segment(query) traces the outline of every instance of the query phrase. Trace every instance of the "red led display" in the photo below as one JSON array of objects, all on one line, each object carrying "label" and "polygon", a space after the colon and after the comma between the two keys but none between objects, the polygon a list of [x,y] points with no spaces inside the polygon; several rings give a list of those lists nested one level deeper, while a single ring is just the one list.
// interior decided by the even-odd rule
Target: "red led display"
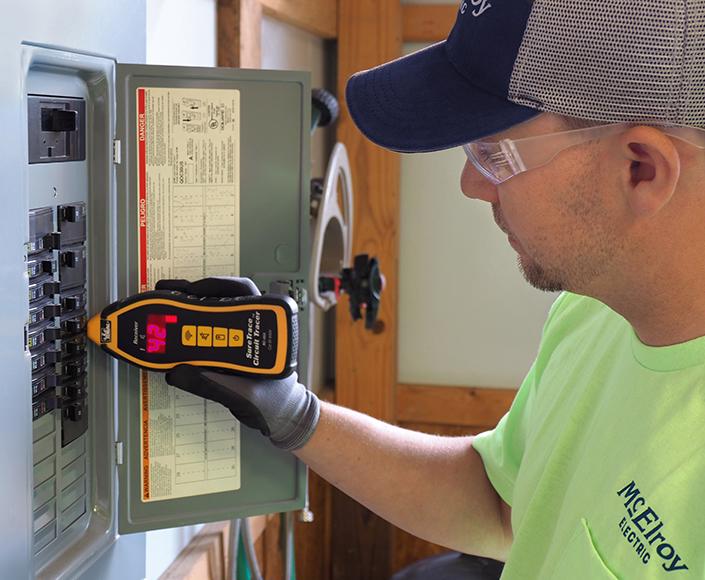
[{"label": "red led display", "polygon": [[146,324],[146,348],[148,353],[162,354],[166,352],[166,345],[167,333],[166,324],[178,322],[178,317],[174,315],[148,314]]}]

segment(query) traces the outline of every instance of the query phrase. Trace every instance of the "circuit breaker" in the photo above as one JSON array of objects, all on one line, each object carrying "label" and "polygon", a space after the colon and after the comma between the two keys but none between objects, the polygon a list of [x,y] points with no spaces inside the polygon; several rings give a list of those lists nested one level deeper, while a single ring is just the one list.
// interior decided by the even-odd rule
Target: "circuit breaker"
[{"label": "circuit breaker", "polygon": [[26,111],[29,183],[26,252],[28,290],[25,344],[31,363],[26,384],[32,395],[33,439],[33,548],[36,574],[42,578],[69,577],[109,545],[114,535],[302,508],[306,483],[305,467],[291,455],[275,448],[258,433],[239,424],[223,407],[169,387],[158,374],[148,374],[112,359],[86,341],[86,318],[113,301],[152,287],[158,279],[231,275],[251,277],[262,291],[285,287],[298,302],[301,318],[299,375],[307,379],[309,238],[309,155],[310,87],[307,73],[124,65],[109,58],[27,45]]}]

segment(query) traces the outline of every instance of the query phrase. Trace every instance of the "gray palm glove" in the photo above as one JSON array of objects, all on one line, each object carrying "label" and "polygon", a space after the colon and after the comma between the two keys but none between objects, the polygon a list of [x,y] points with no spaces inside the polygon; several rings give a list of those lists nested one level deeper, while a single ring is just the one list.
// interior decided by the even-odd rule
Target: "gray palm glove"
[{"label": "gray palm glove", "polygon": [[[296,372],[283,379],[252,379],[222,372],[207,370],[187,365],[181,365],[166,374],[167,383],[198,396],[217,402],[227,407],[236,418],[249,427],[256,429],[269,438],[275,446],[287,450],[294,450],[303,446],[311,437],[317,425],[320,413],[320,402],[314,394],[298,381]],[[198,296],[209,297],[231,297],[259,295],[259,291],[251,280],[244,278],[208,278],[191,283],[185,280],[163,280],[157,283],[156,290],[175,290]]]},{"label": "gray palm glove", "polygon": [[285,450],[294,450],[304,446],[313,433],[317,425],[320,412],[320,403],[316,395],[298,382],[297,374],[293,373],[284,379],[273,380],[265,379],[250,379],[234,375],[204,370],[186,365],[182,365],[166,374],[166,382],[198,396],[220,403],[229,409],[233,415],[245,425],[257,429],[271,440],[274,445]]}]

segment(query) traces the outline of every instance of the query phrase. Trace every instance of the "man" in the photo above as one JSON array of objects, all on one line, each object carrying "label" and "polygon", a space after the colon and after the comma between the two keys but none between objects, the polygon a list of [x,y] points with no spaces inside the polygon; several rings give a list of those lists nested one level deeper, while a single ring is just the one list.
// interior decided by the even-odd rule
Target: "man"
[{"label": "man", "polygon": [[[187,368],[168,374],[168,382],[222,402],[247,424],[260,429],[277,445],[291,450],[326,479],[386,519],[416,535],[459,551],[506,560],[503,579],[702,578],[705,574],[702,533],[705,510],[700,494],[705,477],[705,441],[700,434],[705,420],[705,134],[694,127],[705,125],[705,0],[641,0],[610,2],[587,0],[469,0],[460,4],[457,21],[448,41],[351,78],[346,99],[355,122],[370,139],[395,151],[429,151],[464,145],[468,158],[460,183],[466,196],[490,202],[498,226],[507,234],[527,280],[539,289],[564,292],[551,309],[538,355],[509,412],[493,431],[467,438],[445,438],[410,432],[319,400],[294,379],[264,384]],[[233,282],[233,292],[256,292]]]}]

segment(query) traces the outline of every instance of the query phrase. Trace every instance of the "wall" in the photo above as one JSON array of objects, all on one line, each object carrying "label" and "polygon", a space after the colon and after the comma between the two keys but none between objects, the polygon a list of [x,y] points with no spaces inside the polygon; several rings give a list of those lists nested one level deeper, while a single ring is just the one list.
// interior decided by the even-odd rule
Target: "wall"
[{"label": "wall", "polygon": [[216,66],[216,0],[147,0],[147,64],[203,66]]},{"label": "wall", "polygon": [[[216,66],[216,0],[147,0],[147,64],[205,66]],[[305,32],[265,17],[262,23],[262,69],[310,70],[312,74],[312,87],[333,86],[331,73],[325,64],[332,59],[327,57],[328,46],[321,40]],[[188,526],[181,528],[147,532],[147,580],[154,580],[159,577],[202,526]],[[330,147],[328,131],[317,131],[312,141],[312,176],[322,176]],[[318,340],[314,346],[316,359],[320,361],[313,373],[312,384],[317,390],[325,380],[325,370],[322,363],[328,358],[328,351],[323,340]],[[319,315],[315,322],[319,333],[324,332],[325,320]]]},{"label": "wall", "polygon": [[[465,159],[463,151],[458,148],[438,153],[406,155],[402,157],[400,236],[399,349],[399,382],[436,385],[517,388],[532,362],[537,349],[543,322],[555,295],[542,293],[528,286],[518,269],[515,253],[493,221],[491,208],[487,203],[465,198],[460,190],[460,175]],[[417,44],[406,44],[403,52],[408,53],[423,47]],[[448,4],[444,1],[402,2]]]}]

